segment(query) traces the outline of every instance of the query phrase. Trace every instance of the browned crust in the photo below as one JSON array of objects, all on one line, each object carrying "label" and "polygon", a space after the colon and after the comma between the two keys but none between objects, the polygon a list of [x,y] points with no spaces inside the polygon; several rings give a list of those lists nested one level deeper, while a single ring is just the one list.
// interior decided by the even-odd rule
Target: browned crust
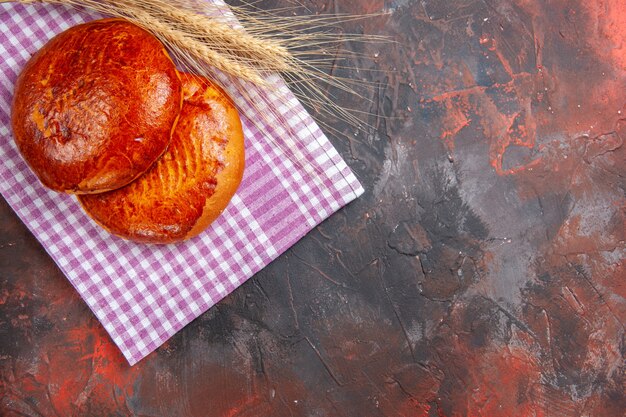
[{"label": "browned crust", "polygon": [[78,193],[94,193],[118,188],[129,183],[147,170],[165,150],[181,106],[181,81],[174,65],[160,41],[148,32],[123,19],[104,19],[73,27],[56,36],[31,58],[18,78],[12,108],[12,124],[16,143],[22,155],[45,186],[58,191]]},{"label": "browned crust", "polygon": [[171,243],[181,241],[197,235],[219,216],[229,203],[241,181],[245,164],[243,131],[237,110],[233,102],[218,86],[206,79],[188,74],[183,74],[183,104],[178,124],[174,131],[169,148],[153,167],[134,182],[123,188],[105,193],[79,196],[79,200],[87,213],[99,224],[110,232],[124,238],[147,243]]}]

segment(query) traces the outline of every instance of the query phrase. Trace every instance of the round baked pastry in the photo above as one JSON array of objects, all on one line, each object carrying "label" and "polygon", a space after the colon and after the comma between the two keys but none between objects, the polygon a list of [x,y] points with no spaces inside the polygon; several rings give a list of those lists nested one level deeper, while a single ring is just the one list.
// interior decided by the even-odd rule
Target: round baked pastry
[{"label": "round baked pastry", "polygon": [[123,19],[104,19],[73,27],[52,39],[31,58],[17,80],[12,108],[12,125],[16,143],[23,157],[44,185],[54,190],[79,194],[101,192],[125,186],[146,171],[165,151],[181,107],[181,81],[175,66],[161,42],[148,32]]},{"label": "round baked pastry", "polygon": [[78,197],[84,209],[97,223],[110,232],[124,238],[147,243],[170,243],[184,240],[200,233],[225,209],[241,182],[245,163],[243,133],[238,113],[230,97],[217,86],[207,79],[183,73],[183,105],[177,125],[174,129],[170,145],[162,157],[142,176],[127,186],[120,189],[100,194],[82,195]]}]

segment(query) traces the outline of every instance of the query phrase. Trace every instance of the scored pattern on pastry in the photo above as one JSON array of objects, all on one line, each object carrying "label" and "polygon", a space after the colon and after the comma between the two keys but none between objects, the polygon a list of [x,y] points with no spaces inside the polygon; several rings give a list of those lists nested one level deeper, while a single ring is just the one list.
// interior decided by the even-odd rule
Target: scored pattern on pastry
[{"label": "scored pattern on pastry", "polygon": [[120,189],[104,193],[80,196],[79,199],[87,212],[99,224],[114,234],[133,240],[156,243],[166,243],[186,239],[198,233],[220,214],[234,193],[241,179],[244,164],[243,145],[243,135],[237,111],[229,97],[218,87],[206,79],[182,73],[183,89],[183,106],[168,149],[158,161],[142,176],[127,186]]}]

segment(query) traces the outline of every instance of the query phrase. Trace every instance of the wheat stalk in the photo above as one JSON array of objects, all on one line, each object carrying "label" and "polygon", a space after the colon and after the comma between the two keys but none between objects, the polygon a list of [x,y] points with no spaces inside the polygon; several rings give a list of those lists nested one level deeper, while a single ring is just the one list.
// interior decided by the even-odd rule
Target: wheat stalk
[{"label": "wheat stalk", "polygon": [[[381,36],[343,34],[339,37],[331,31],[337,24],[365,18],[364,16],[280,16],[258,9],[252,4],[247,8],[220,5],[204,0],[53,0],[0,0],[0,3],[15,1],[21,3],[47,3],[64,5],[76,8],[87,8],[102,14],[126,19],[151,32],[163,42],[183,67],[188,71],[214,80],[223,78],[215,69],[229,76],[243,98],[264,120],[251,120],[261,131],[277,122],[289,130],[289,125],[275,109],[257,101],[250,95],[250,91],[273,88],[267,81],[269,75],[273,73],[281,74],[296,96],[321,111],[335,116],[358,128],[368,125],[355,112],[339,106],[321,84],[353,94],[358,94],[349,84],[355,81],[327,73],[322,69],[329,63],[333,69],[339,67],[336,61],[342,58],[341,54],[329,54],[329,47],[335,46],[342,40],[354,42],[390,42]],[[286,143],[275,143],[296,166],[322,174],[319,167],[311,167],[297,148]],[[225,14],[225,10],[231,10],[234,14]],[[359,88],[364,84],[358,81]],[[370,101],[366,96],[360,98]],[[332,127],[322,122],[328,128]]]},{"label": "wheat stalk", "polygon": [[[305,33],[304,29],[328,27],[334,19],[330,17],[308,17],[307,21],[257,12],[252,13],[242,8],[233,7],[238,17],[246,23],[245,27],[234,27],[232,19],[224,16],[222,7],[206,1],[181,0],[168,2],[160,0],[0,0],[0,2],[16,1],[22,3],[48,3],[65,5],[77,8],[83,7],[111,16],[124,18],[150,31],[158,37],[178,55],[189,58],[182,63],[196,69],[199,65],[208,64],[231,75],[262,85],[263,75],[274,72],[308,75],[313,70],[301,61],[302,56],[314,54],[310,50],[305,53],[300,49],[337,43],[337,39],[325,33]],[[284,39],[277,37],[278,32],[284,35]],[[356,17],[346,17],[346,22]],[[370,41],[380,39],[371,36]],[[312,72],[320,72],[316,67]]]},{"label": "wheat stalk", "polygon": [[[212,74],[211,67],[235,77],[267,88],[266,75],[277,72],[284,75],[288,84],[295,86],[294,92],[300,99],[325,108],[351,122],[355,122],[354,116],[338,105],[321,90],[319,85],[324,84],[354,94],[354,89],[347,85],[353,81],[329,74],[323,70],[326,64],[319,56],[326,54],[329,46],[338,45],[337,34],[320,32],[339,23],[365,18],[361,16],[309,16],[305,18],[280,16],[254,8],[254,4],[249,5],[253,10],[230,6],[242,25],[233,25],[233,16],[224,16],[224,6],[201,0],[181,0],[175,1],[151,0],[0,0],[0,3],[15,1],[22,3],[49,3],[89,9],[111,16],[124,18],[150,31],[161,40],[188,71],[206,76]],[[374,42],[389,41],[379,36],[351,35],[343,34],[342,40]],[[330,62],[334,68],[339,68],[335,58]]]},{"label": "wheat stalk", "polygon": [[208,63],[217,69],[228,73],[238,78],[244,79],[260,85],[266,85],[263,77],[253,68],[229,57],[228,55],[220,53],[199,40],[187,35],[179,30],[173,29],[171,26],[141,10],[127,12],[133,19],[157,33],[168,46],[176,52],[177,57],[185,63],[192,62],[204,62]]},{"label": "wheat stalk", "polygon": [[183,31],[193,29],[192,37],[226,53],[236,51],[241,56],[247,58],[252,65],[259,65],[264,68],[279,71],[287,71],[291,69],[288,63],[290,59],[290,54],[287,48],[275,40],[253,36],[242,30],[235,33],[232,27],[226,24],[202,14],[185,12],[167,3],[162,3],[163,11],[161,15],[165,21],[178,29]]}]

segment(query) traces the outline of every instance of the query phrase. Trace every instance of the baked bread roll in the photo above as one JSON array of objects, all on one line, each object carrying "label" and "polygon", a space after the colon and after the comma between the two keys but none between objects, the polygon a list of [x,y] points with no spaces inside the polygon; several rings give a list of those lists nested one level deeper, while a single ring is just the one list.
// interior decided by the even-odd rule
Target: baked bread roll
[{"label": "baked bread roll", "polygon": [[78,196],[83,208],[97,223],[110,232],[124,238],[147,243],[172,243],[192,237],[204,230],[225,209],[239,185],[243,174],[245,159],[243,133],[238,113],[231,99],[217,86],[207,79],[182,73],[183,89],[183,104],[178,122],[173,132],[171,144],[163,156],[143,175],[126,187],[105,193]]},{"label": "baked bread roll", "polygon": [[123,19],[105,19],[73,27],[55,37],[31,58],[17,80],[12,108],[12,125],[16,143],[23,157],[44,185],[54,190],[73,193],[96,193],[118,188],[128,184],[148,169],[165,151],[181,107],[181,82],[175,66],[160,41],[148,32]]}]

